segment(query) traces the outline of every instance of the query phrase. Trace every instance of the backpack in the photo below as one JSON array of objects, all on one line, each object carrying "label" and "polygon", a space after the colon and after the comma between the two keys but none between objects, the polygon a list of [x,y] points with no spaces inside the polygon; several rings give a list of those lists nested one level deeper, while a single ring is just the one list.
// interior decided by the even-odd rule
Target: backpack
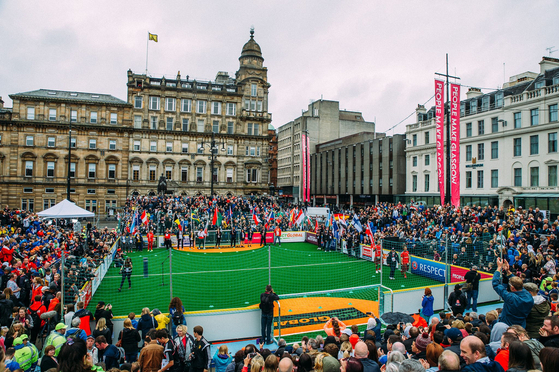
[{"label": "backpack", "polygon": [[269,305],[272,305],[273,307],[273,301],[270,301],[271,296],[269,295],[271,294],[265,294],[264,298],[263,299],[259,305],[259,308],[262,309],[269,307]]},{"label": "backpack", "polygon": [[41,320],[36,310],[33,310],[29,308],[28,311],[29,314],[33,322],[33,328],[37,328],[36,329],[40,328],[41,324]]},{"label": "backpack", "polygon": [[178,325],[182,324],[183,319],[184,317],[181,311],[175,310],[172,316],[173,325],[177,326]]},{"label": "backpack", "polygon": [[[66,336],[66,340],[68,341],[71,340],[75,341],[79,339],[80,339],[79,334],[81,331],[81,329],[77,327],[77,331],[68,336]],[[72,328],[72,329],[76,329],[76,328]]]},{"label": "backpack", "polygon": [[122,347],[116,346],[114,346],[118,349],[119,353],[119,364],[123,364],[125,361],[125,351]]}]

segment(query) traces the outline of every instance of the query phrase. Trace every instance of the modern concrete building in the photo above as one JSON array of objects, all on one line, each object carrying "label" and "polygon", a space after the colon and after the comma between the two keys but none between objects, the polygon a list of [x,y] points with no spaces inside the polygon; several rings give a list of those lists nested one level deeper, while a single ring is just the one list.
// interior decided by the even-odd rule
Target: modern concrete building
[{"label": "modern concrete building", "polygon": [[[80,206],[100,214],[111,213],[123,206],[127,196],[136,193],[143,194],[156,193],[160,175],[166,175],[168,192],[187,195],[209,194],[212,186],[215,194],[260,194],[269,192],[271,183],[269,172],[271,162],[269,126],[273,117],[268,111],[268,93],[270,86],[260,47],[251,32],[250,38],[242,49],[238,69],[234,77],[225,72],[218,72],[214,81],[202,81],[181,76],[180,72],[172,79],[128,72],[127,99],[123,100],[105,94],[47,90],[43,89],[10,95],[14,107],[5,109],[0,103],[0,204],[40,211],[66,198],[68,166],[70,160],[71,197]],[[69,126],[72,130],[72,156],[68,159]],[[213,140],[214,150],[209,148]]]},{"label": "modern concrete building", "polygon": [[[544,57],[540,63],[540,73],[527,72],[512,76],[502,89],[484,93],[480,89],[470,88],[461,104],[460,153],[461,204],[488,205],[537,207],[555,214],[559,213],[559,189],[557,181],[557,171],[559,160],[557,136],[559,131],[558,111],[559,99],[559,59]],[[434,108],[427,110],[419,105],[417,109],[417,122],[406,127],[408,145],[406,149],[407,171],[406,200],[422,200],[431,205],[440,203],[437,181]]]},{"label": "modern concrete building", "polygon": [[363,132],[316,145],[316,153],[311,156],[311,192],[313,201],[316,205],[357,206],[370,205],[381,201],[392,202],[397,201],[397,195],[403,195],[405,191],[405,176],[406,172],[405,149],[405,135],[396,135],[392,137],[368,132]]},{"label": "modern concrete building", "polygon": [[278,128],[278,195],[297,202],[302,197],[302,149],[301,144],[303,131],[309,135],[309,147],[310,155],[314,154],[316,145],[337,139],[341,137],[362,132],[375,132],[375,124],[364,120],[361,112],[340,110],[339,102],[323,100],[322,99],[311,103],[301,116]]}]

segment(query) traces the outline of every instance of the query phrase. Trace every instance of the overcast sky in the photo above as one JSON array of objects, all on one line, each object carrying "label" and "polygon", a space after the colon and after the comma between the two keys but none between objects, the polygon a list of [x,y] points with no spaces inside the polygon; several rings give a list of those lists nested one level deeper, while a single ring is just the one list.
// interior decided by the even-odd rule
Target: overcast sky
[{"label": "overcast sky", "polygon": [[[273,126],[278,127],[299,116],[313,99],[338,100],[342,109],[362,111],[366,121],[376,121],[379,133],[386,131],[414,112],[416,105],[428,101],[434,92],[434,72],[445,72],[445,54],[449,52],[450,72],[459,76],[463,85],[492,89],[500,87],[506,77],[527,71],[539,72],[539,62],[549,46],[559,50],[559,0],[522,1],[502,0],[437,1],[333,1],[329,0],[297,1],[245,1],[219,0],[197,1],[117,1],[113,0],[77,1],[34,1],[0,0],[0,93],[7,107],[13,106],[9,94],[44,88],[110,94],[126,100],[126,71],[145,72],[147,31],[159,35],[159,43],[149,43],[149,73],[153,76],[175,77],[178,70],[184,76],[213,80],[218,71],[227,71],[234,76],[242,47],[249,38],[250,26],[255,26],[255,39],[261,46],[271,88],[269,110],[273,115]],[[393,133],[404,133],[406,124],[414,121],[413,116],[395,129]],[[551,55],[559,59],[559,51]]]}]

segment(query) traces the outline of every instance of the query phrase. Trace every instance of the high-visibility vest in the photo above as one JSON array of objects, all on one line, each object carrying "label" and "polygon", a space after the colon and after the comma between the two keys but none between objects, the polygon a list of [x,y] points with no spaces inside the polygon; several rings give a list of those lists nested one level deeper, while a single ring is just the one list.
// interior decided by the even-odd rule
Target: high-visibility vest
[{"label": "high-visibility vest", "polygon": [[52,331],[45,342],[44,346],[53,345],[55,348],[55,356],[58,356],[60,350],[63,344],[66,343],[66,338],[62,335],[56,331]]},{"label": "high-visibility vest", "polygon": [[26,371],[30,369],[32,365],[33,354],[30,348],[26,347],[22,344],[20,347],[15,350],[14,357],[15,360],[20,366],[24,371]]}]

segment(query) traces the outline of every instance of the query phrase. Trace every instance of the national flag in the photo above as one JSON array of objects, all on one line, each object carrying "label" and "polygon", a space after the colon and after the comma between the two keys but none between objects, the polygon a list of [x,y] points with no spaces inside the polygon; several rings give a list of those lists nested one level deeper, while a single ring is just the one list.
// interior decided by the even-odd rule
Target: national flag
[{"label": "national flag", "polygon": [[223,217],[220,212],[219,213],[217,206],[214,211],[214,214],[212,220],[212,225],[216,226],[221,226],[222,224]]},{"label": "national flag", "polygon": [[326,220],[325,225],[326,228],[330,227],[330,221],[331,223],[330,218],[331,220],[330,210],[328,213],[328,216]]},{"label": "national flag", "polygon": [[133,235],[136,233],[137,227],[137,211],[136,211],[133,216],[132,223],[130,227],[130,230]]},{"label": "national flag", "polygon": [[178,225],[178,229],[181,231],[183,231],[183,227],[180,220],[177,218],[174,222]]},{"label": "national flag", "polygon": [[207,221],[203,232],[204,237],[207,237],[208,233],[208,227],[209,221]]},{"label": "national flag", "polygon": [[200,222],[200,220],[198,216],[193,211],[191,214],[191,220],[193,220],[199,222]]},{"label": "national flag", "polygon": [[232,211],[231,206],[228,211],[226,213],[226,223],[229,224],[230,224],[233,214],[232,216]]},{"label": "national flag", "polygon": [[363,230],[363,228],[357,216],[357,214],[354,214],[352,221],[353,226],[357,229],[358,232],[362,232]]},{"label": "national flag", "polygon": [[158,42],[158,35],[156,34],[152,34],[148,32],[149,38],[148,40],[156,42]]},{"label": "national flag", "polygon": [[143,224],[147,224],[149,219],[148,216],[148,215],[145,210],[142,212],[141,219],[141,220]]},{"label": "national flag", "polygon": [[296,226],[297,225],[301,225],[304,220],[305,216],[305,215],[303,211],[304,210],[300,210],[295,221]]},{"label": "national flag", "polygon": [[339,230],[337,222],[334,222],[333,225],[333,229],[334,237],[337,239],[339,239]]},{"label": "national flag", "polygon": [[372,222],[371,224],[370,222],[366,224],[366,233],[370,240],[371,244],[371,247],[374,243],[374,239],[371,226]]},{"label": "national flag", "polygon": [[257,225],[261,222],[257,215],[255,213],[253,209],[252,214],[252,218],[255,224]]},{"label": "national flag", "polygon": [[318,230],[319,225],[318,222],[318,217],[315,222],[315,232],[319,231]]},{"label": "national flag", "polygon": [[271,212],[267,215],[266,220],[266,222],[269,223],[269,222],[274,220],[274,213],[273,211],[269,211]]}]

